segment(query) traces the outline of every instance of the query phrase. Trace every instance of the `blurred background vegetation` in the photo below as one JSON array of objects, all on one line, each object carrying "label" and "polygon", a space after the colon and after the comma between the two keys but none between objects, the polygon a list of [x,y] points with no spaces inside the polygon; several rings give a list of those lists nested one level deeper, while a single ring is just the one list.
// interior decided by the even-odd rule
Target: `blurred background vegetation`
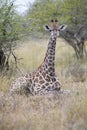
[{"label": "blurred background vegetation", "polygon": [[14,63],[17,65],[18,59],[19,61],[18,57],[15,56],[14,51],[15,48],[17,44],[16,44],[18,40],[22,40],[23,38],[30,37],[34,38],[34,37],[38,38],[42,38],[44,33],[43,26],[45,24],[49,24],[49,21],[54,18],[57,18],[59,23],[59,25],[63,23],[67,24],[69,26],[68,27],[65,33],[62,33],[61,35],[74,50],[76,55],[77,59],[83,59],[84,55],[87,56],[86,45],[85,47],[85,42],[87,38],[87,14],[86,16],[87,8],[87,1],[85,0],[84,1],[80,0],[43,0],[35,0],[32,4],[28,4],[27,9],[25,13],[20,15],[21,14],[17,12],[17,7],[15,4],[15,0],[1,0],[0,5],[0,65],[1,71],[4,67],[4,69],[9,70],[10,65],[10,61],[9,60],[11,56],[12,55],[14,59]]}]

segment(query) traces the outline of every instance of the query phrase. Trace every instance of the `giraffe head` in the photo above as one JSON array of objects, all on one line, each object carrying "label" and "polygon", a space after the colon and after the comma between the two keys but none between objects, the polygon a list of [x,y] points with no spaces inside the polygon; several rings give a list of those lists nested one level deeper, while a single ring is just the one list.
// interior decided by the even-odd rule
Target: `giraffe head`
[{"label": "giraffe head", "polygon": [[51,20],[51,26],[46,25],[45,24],[44,29],[50,32],[52,40],[55,40],[59,35],[60,31],[62,31],[66,29],[67,25],[64,24],[60,26],[58,25],[58,21],[56,20]]}]

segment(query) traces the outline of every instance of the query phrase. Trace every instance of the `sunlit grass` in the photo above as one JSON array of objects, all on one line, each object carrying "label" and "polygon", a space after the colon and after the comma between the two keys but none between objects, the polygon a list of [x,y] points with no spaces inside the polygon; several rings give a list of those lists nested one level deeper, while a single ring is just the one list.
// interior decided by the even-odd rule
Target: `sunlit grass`
[{"label": "sunlit grass", "polygon": [[21,61],[20,68],[22,68],[23,70],[23,68],[28,71],[32,71],[36,69],[42,62],[44,58],[46,49],[46,45],[45,41],[30,41],[28,42],[27,42],[20,47],[20,50],[19,47],[17,51],[16,49],[16,55],[21,58],[23,58]]},{"label": "sunlit grass", "polygon": [[76,93],[72,92],[74,93],[69,94],[45,96],[28,97],[28,98],[24,96],[19,96],[17,95],[13,97],[6,97],[0,98],[0,130],[24,130],[28,129],[33,130],[59,130],[86,130],[87,126],[87,97],[86,93],[79,93],[81,94]]},{"label": "sunlit grass", "polygon": [[9,87],[12,81],[12,78],[8,79],[8,77],[6,76],[1,76],[0,79],[0,91],[4,92],[8,92]]}]

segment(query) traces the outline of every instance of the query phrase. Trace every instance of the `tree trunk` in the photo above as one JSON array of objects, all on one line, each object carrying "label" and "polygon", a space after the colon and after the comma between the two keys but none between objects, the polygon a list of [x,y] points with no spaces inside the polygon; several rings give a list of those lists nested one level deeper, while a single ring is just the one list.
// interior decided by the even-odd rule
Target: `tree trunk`
[{"label": "tree trunk", "polygon": [[1,48],[0,53],[0,69],[2,70],[4,68],[6,57],[3,50]]}]

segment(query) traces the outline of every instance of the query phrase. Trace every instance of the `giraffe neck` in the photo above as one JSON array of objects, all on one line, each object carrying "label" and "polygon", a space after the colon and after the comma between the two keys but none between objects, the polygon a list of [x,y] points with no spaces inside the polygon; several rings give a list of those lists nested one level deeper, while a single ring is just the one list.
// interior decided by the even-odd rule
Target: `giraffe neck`
[{"label": "giraffe neck", "polygon": [[51,39],[53,38],[50,38],[47,51],[45,56],[44,61],[42,65],[42,66],[44,69],[44,70],[46,73],[47,75],[47,73],[51,76],[55,76],[55,51],[56,43],[56,39],[54,40]]}]

